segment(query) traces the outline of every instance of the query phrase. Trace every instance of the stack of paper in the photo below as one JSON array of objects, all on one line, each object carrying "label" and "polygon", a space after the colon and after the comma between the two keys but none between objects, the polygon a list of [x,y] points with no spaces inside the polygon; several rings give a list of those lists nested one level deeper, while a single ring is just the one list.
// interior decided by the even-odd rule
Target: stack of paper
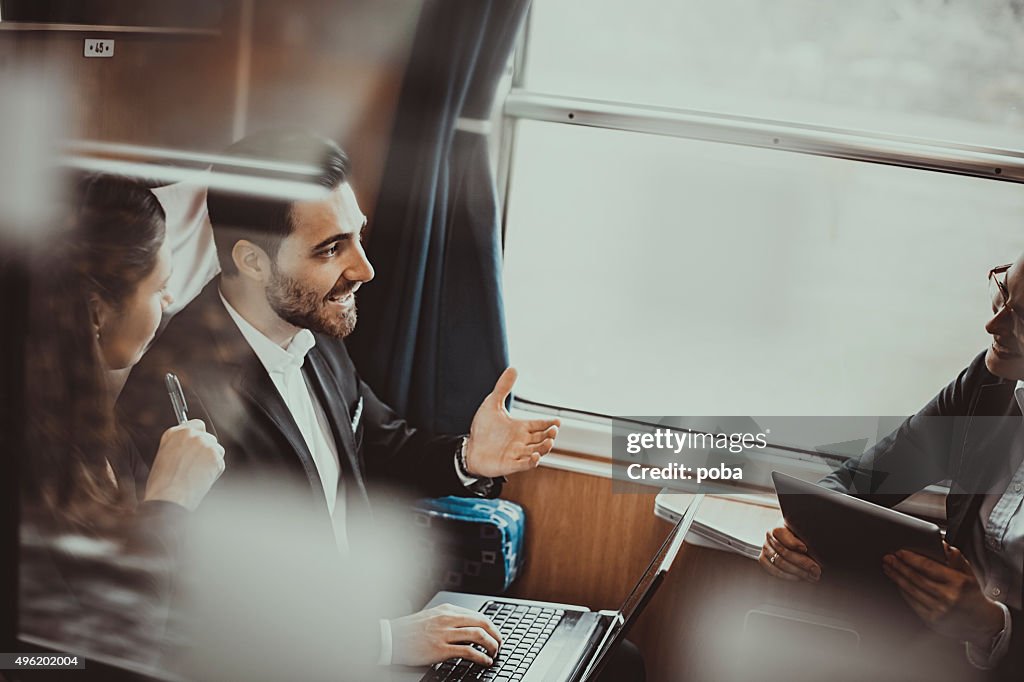
[{"label": "stack of paper", "polygon": [[[782,524],[782,516],[772,497],[753,495],[709,496],[702,503],[690,532],[692,541],[694,536],[717,548],[728,550],[756,560],[759,556],[767,530]],[[681,517],[691,502],[693,495],[668,491],[663,491],[656,497],[655,510],[656,515],[674,523]]]}]

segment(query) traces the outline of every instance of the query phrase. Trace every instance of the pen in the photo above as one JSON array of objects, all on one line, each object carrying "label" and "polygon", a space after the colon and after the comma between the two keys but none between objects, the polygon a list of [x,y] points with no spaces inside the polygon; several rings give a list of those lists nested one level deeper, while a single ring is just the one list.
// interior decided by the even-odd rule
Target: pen
[{"label": "pen", "polygon": [[165,375],[165,382],[166,386],[178,424],[188,421],[187,409],[187,405],[181,385],[176,375],[170,372]]}]

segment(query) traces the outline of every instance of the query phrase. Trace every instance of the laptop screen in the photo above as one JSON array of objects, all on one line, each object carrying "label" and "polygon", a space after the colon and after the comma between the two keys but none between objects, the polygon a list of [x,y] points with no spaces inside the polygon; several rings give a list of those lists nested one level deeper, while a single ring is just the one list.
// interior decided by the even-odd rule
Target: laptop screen
[{"label": "laptop screen", "polygon": [[655,592],[674,561],[696,516],[698,509],[704,498],[703,492],[694,495],[693,499],[685,512],[669,533],[641,578],[627,597],[619,611],[619,619],[610,626],[602,642],[581,679],[586,680],[596,679],[603,668],[608,655],[625,636],[631,624],[640,614]]},{"label": "laptop screen", "polygon": [[627,597],[620,609],[623,624],[630,622],[640,612],[648,594],[656,585],[659,580],[659,575],[668,571],[679,551],[692,524],[704,496],[703,494],[696,494],[685,512],[668,535],[651,562],[644,574]]}]

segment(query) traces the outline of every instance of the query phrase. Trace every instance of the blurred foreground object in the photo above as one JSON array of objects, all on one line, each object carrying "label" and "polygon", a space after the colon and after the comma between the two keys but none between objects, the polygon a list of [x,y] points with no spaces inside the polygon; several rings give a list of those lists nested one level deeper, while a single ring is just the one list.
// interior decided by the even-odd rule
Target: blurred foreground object
[{"label": "blurred foreground object", "polygon": [[17,72],[0,72],[0,157],[0,223],[0,255],[7,256],[9,248],[41,243],[54,224],[61,187],[56,170],[57,145],[63,136],[63,119],[59,112],[66,111],[58,78],[28,70]]},{"label": "blurred foreground object", "polygon": [[375,509],[374,520],[349,518],[359,553],[340,555],[333,543],[325,542],[320,523],[313,519],[303,492],[279,483],[272,486],[236,486],[203,504],[192,536],[185,583],[183,632],[186,645],[177,671],[191,679],[268,681],[281,679],[370,681],[387,678],[390,669],[376,665],[380,647],[379,619],[412,611],[401,595],[424,591],[413,579],[429,559],[415,549],[424,541],[422,528],[410,533],[407,512]]}]

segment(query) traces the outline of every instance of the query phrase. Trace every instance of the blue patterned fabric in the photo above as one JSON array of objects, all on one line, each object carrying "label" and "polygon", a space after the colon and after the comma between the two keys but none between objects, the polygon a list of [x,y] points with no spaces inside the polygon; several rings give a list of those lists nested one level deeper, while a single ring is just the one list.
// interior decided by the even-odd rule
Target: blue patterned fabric
[{"label": "blue patterned fabric", "polygon": [[416,525],[433,530],[440,542],[437,574],[431,577],[439,589],[473,593],[502,594],[508,589],[520,571],[524,558],[525,514],[521,506],[507,500],[455,497],[418,500],[414,508]]}]

